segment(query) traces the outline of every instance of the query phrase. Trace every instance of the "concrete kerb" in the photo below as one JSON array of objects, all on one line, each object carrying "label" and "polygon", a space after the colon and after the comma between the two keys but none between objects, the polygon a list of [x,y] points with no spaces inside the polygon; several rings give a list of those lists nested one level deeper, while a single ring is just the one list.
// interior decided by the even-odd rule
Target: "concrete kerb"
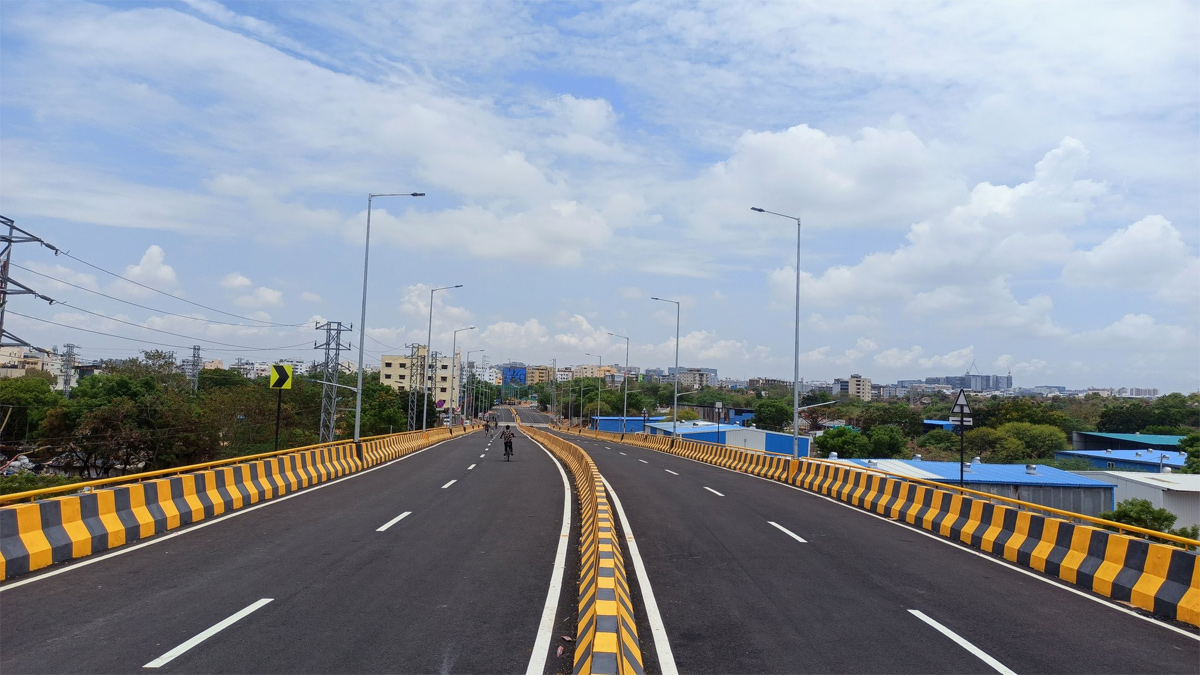
[{"label": "concrete kerb", "polygon": [[368,468],[429,446],[453,435],[449,429],[441,429],[426,433],[403,433],[361,442],[339,442],[269,458],[125,484],[86,492],[0,507],[0,580],[10,579],[47,566],[98,553]]},{"label": "concrete kerb", "polygon": [[[578,585],[578,615],[574,675],[609,673],[643,674],[643,662],[621,545],[616,535],[615,520],[602,479],[591,458],[578,445],[537,429],[521,426],[524,432],[546,447],[568,466],[574,479],[581,512],[580,557],[580,575]],[[519,426],[521,421],[514,410],[514,416]]]},{"label": "concrete kerb", "polygon": [[618,435],[601,432],[594,436],[659,451],[790,484],[917,527],[1049,575],[1111,599],[1126,602],[1155,615],[1200,627],[1200,557],[1191,551],[1008,506],[843,465],[804,459],[775,458],[664,437],[626,434],[623,442]]}]

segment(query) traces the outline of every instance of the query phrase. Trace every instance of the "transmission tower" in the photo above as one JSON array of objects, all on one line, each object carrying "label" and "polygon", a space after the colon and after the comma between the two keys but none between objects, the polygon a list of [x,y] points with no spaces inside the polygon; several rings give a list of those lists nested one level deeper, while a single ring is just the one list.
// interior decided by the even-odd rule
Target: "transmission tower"
[{"label": "transmission tower", "polygon": [[[408,423],[407,430],[412,431],[419,428],[418,411],[420,407],[418,403],[418,390],[424,392],[425,376],[423,345],[415,343],[406,345],[410,348],[408,382],[409,399],[408,404]],[[418,384],[418,377],[422,378]]]},{"label": "transmission tower", "polygon": [[198,381],[199,373],[202,367],[202,362],[200,354],[201,350],[201,345],[193,345],[192,350],[192,356],[182,360],[181,365],[183,371],[189,381],[192,391],[194,392],[198,391]]},{"label": "transmission tower", "polygon": [[346,327],[340,322],[328,321],[323,324],[315,324],[315,330],[325,330],[325,342],[314,342],[314,349],[324,349],[324,360],[322,368],[323,387],[322,392],[322,406],[319,431],[321,444],[335,441],[336,429],[338,390],[338,377],[340,373],[340,350],[350,348],[350,344],[342,344],[341,333],[353,331],[353,326]]},{"label": "transmission tower", "polygon": [[7,301],[10,295],[30,295],[53,304],[54,300],[41,294],[13,279],[9,275],[11,257],[13,245],[19,243],[38,243],[57,252],[57,249],[30,233],[17,227],[12,219],[0,215],[0,279],[0,347],[27,347],[46,353],[46,349],[38,348],[6,330],[4,326]]},{"label": "transmission tower", "polygon": [[64,398],[69,399],[72,385],[72,380],[75,369],[77,345],[69,343],[64,345],[65,351],[62,357],[62,363]]}]

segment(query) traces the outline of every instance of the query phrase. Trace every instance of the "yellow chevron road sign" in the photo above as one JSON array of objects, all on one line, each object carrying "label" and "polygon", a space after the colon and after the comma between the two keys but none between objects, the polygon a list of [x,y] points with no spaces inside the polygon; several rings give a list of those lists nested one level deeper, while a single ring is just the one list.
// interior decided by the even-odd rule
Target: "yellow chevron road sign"
[{"label": "yellow chevron road sign", "polygon": [[291,389],[293,377],[293,365],[275,364],[271,368],[269,383],[270,389]]}]

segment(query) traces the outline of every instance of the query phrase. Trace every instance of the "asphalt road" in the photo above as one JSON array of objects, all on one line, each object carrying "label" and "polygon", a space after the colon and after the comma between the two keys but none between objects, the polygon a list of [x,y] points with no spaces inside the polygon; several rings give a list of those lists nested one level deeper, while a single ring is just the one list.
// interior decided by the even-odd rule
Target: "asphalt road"
[{"label": "asphalt road", "polygon": [[[354,477],[237,515],[130,552],[18,586],[0,586],[0,673],[149,672],[142,667],[221,621],[263,599],[272,599],[159,669],[166,673],[340,673],[525,672],[549,590],[562,523],[564,486],[554,460],[522,435],[516,437],[514,462],[505,463],[497,440],[489,450],[483,434],[472,434]],[[548,659],[546,672],[570,671],[569,656]],[[564,580],[570,607],[574,603],[573,578]],[[382,532],[376,530],[406,512],[411,513]],[[552,653],[560,643],[557,630],[547,651]]]},{"label": "asphalt road", "polygon": [[[569,437],[589,452],[621,501],[641,551],[680,673],[994,673],[1005,667],[1019,673],[1197,673],[1200,660],[1200,642],[954,546],[853,509],[789,487],[651,450]],[[998,662],[995,668],[920,618],[915,609]]]}]

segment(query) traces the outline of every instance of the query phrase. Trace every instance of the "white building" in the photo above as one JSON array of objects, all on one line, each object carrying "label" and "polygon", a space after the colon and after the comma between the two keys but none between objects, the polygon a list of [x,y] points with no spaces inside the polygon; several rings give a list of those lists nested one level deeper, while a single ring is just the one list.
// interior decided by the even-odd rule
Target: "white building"
[{"label": "white building", "polygon": [[1200,474],[1156,473],[1129,471],[1077,471],[1073,473],[1116,485],[1115,503],[1130,499],[1145,499],[1151,502],[1155,508],[1165,508],[1177,516],[1176,528],[1200,524]]},{"label": "white building", "polygon": [[[381,356],[380,382],[400,391],[408,391],[415,387],[419,392],[430,386],[431,398],[436,401],[445,401],[447,405],[454,400],[462,375],[461,360],[439,355],[435,363],[430,363],[427,377],[432,379],[423,381],[420,372],[413,372],[410,355],[385,355]],[[422,345],[418,350],[418,357],[425,357],[425,349]]]},{"label": "white building", "polygon": [[572,380],[574,376],[573,370],[569,368],[559,368],[556,374],[556,378],[557,382],[568,382]]}]

